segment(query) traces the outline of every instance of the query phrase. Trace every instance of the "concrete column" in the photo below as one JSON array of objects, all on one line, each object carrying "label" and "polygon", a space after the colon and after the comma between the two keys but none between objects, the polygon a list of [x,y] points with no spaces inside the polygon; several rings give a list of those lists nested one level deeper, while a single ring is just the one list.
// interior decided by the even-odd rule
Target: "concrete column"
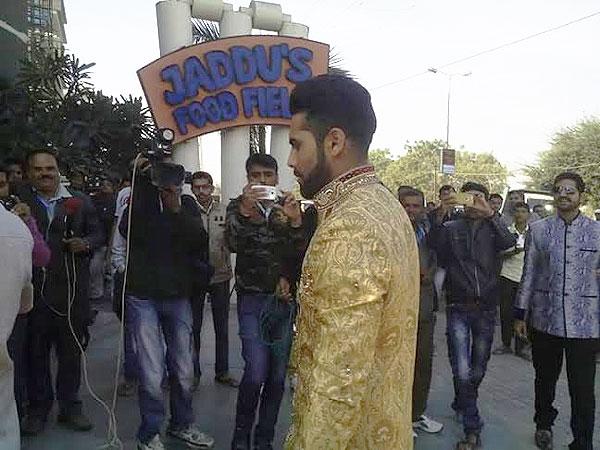
[{"label": "concrete column", "polygon": [[[250,139],[248,126],[236,127],[221,131],[221,198],[223,203],[227,204],[231,198],[235,198],[241,194],[243,187],[246,183],[245,161],[249,155]],[[221,37],[222,38],[245,35],[250,35],[252,30],[252,20],[251,16],[243,12],[229,11],[223,11],[223,15],[219,24]]]},{"label": "concrete column", "polygon": [[[192,44],[191,5],[186,1],[170,0],[161,1],[156,4],[157,22],[159,38],[160,55],[162,56],[166,54]],[[200,138],[193,138],[174,147],[173,158],[175,162],[184,166],[187,171],[195,171],[199,170],[201,166],[200,153]]]},{"label": "concrete column", "polygon": [[[282,190],[291,191],[294,187],[296,183],[293,171],[287,165],[287,161],[290,147],[289,142],[289,127],[285,126],[272,126],[271,130],[270,153],[278,162],[280,186]],[[287,36],[303,38],[307,38],[309,30],[307,26],[296,23],[284,22],[278,34],[282,36]]]}]

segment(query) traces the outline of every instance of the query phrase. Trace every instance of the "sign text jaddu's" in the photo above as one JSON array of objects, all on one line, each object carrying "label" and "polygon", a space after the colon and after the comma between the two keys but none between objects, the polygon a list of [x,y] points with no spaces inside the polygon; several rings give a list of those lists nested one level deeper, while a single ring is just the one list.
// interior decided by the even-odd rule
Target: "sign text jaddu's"
[{"label": "sign text jaddu's", "polygon": [[153,62],[137,72],[158,128],[172,128],[175,132],[175,144],[196,136],[231,127],[255,124],[288,125],[291,117],[289,109],[289,95],[295,84],[327,72],[329,49],[328,45],[304,39],[275,36],[244,36],[218,40],[180,49]]}]

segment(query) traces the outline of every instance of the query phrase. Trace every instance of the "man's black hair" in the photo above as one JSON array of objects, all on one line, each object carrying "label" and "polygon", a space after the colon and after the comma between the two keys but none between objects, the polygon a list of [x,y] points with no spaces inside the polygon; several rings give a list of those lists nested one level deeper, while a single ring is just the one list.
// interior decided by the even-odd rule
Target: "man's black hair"
[{"label": "man's black hair", "polygon": [[397,195],[399,199],[400,197],[400,196],[404,195],[404,192],[413,190],[414,189],[412,186],[406,185],[400,185],[397,189]]},{"label": "man's black hair", "polygon": [[[523,208],[527,209],[528,212],[531,212],[531,210],[528,204],[524,202],[516,202],[513,207],[516,211],[517,208]],[[543,206],[541,205],[535,205],[538,206]]]},{"label": "man's black hair", "polygon": [[500,199],[500,200],[502,203],[504,199],[503,198],[500,194],[496,193],[491,193],[489,197],[489,200],[493,200],[491,199],[496,198]]},{"label": "man's black hair", "polygon": [[442,185],[439,190],[438,193],[441,197],[442,192],[449,191],[456,192],[456,190],[453,186],[449,185]]},{"label": "man's black hair", "polygon": [[11,165],[19,165],[22,169],[24,168],[24,164],[22,160],[14,157],[9,157],[4,160],[3,165],[7,167]]},{"label": "man's black hair", "polygon": [[195,180],[201,180],[206,179],[212,185],[214,184],[212,176],[207,172],[203,171],[198,171],[192,174],[192,181]]},{"label": "man's black hair", "polygon": [[370,94],[362,85],[348,77],[337,75],[320,75],[298,84],[291,93],[290,100],[290,110],[292,114],[306,113],[306,119],[318,143],[322,143],[329,130],[335,127],[340,128],[359,151],[366,155],[376,128],[376,117],[372,106]]},{"label": "man's black hair", "polygon": [[278,165],[276,160],[270,155],[262,153],[255,153],[250,155],[246,162],[246,173],[249,174],[252,167],[256,165],[264,167],[278,171]]},{"label": "man's black hair", "polygon": [[0,173],[5,173],[5,174],[8,178],[8,164],[5,165],[5,164],[0,163]]},{"label": "man's black hair", "polygon": [[400,201],[404,198],[409,197],[417,196],[421,198],[423,206],[425,206],[425,202],[424,193],[420,190],[415,188],[409,187],[408,189],[404,189],[403,191],[398,193],[398,197]]},{"label": "man's black hair", "polygon": [[489,190],[484,186],[483,185],[476,182],[466,182],[461,188],[461,192],[465,192],[474,191],[480,192],[484,194],[486,200],[490,199],[489,198]]},{"label": "man's black hair", "polygon": [[564,180],[570,180],[574,181],[579,192],[582,193],[586,191],[586,186],[581,176],[574,172],[563,172],[555,177],[553,184],[555,188],[559,181]]},{"label": "man's black hair", "polygon": [[33,150],[32,150],[27,153],[25,161],[27,166],[30,164],[31,158],[39,154],[44,154],[51,155],[56,161],[58,166],[60,162],[57,154],[54,150],[50,149],[35,149]]}]

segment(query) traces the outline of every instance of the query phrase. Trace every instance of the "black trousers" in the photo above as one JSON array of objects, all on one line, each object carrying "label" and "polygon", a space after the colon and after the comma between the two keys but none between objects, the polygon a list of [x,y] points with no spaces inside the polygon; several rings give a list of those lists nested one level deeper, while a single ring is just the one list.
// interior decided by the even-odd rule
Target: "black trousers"
[{"label": "black trousers", "polygon": [[17,317],[11,334],[7,344],[9,355],[13,361],[14,369],[14,391],[19,419],[25,415],[25,408],[27,401],[27,356],[26,349],[28,348],[27,343],[27,336],[28,314],[20,314]]},{"label": "black trousers", "polygon": [[555,397],[556,385],[562,369],[563,359],[566,355],[567,374],[569,391],[571,400],[571,427],[575,442],[570,446],[570,450],[593,450],[593,437],[595,406],[595,397],[594,393],[596,366],[596,355],[598,343],[597,339],[577,339],[557,337],[533,330],[532,335],[532,354],[535,371],[535,412],[534,421],[538,429],[545,429],[550,430],[558,413],[553,404]]},{"label": "black trousers", "polygon": [[[61,413],[72,414],[81,412],[81,402],[79,398],[79,391],[81,379],[81,357],[80,350],[72,334],[66,317],[60,316],[51,311],[44,305],[37,305],[30,314],[29,323],[29,372],[28,383],[29,405],[29,414],[46,419],[54,400],[54,394],[51,370],[51,349],[55,348],[58,361],[58,370],[56,376],[56,395]],[[73,318],[73,327],[80,343],[83,337],[84,325],[81,319]]]},{"label": "black trousers", "polygon": [[201,376],[201,371],[199,359],[199,354],[201,346],[201,333],[203,321],[203,316],[206,294],[210,294],[210,301],[212,312],[215,337],[215,376],[226,375],[229,369],[228,358],[229,351],[228,340],[228,335],[230,304],[230,282],[227,281],[210,285],[208,291],[192,297],[193,329],[194,347],[193,351],[194,365],[194,372],[195,376]]},{"label": "black trousers", "polygon": [[[514,334],[513,324],[514,322],[514,303],[519,287],[519,283],[515,282],[504,277],[499,277],[500,303],[501,333],[503,345],[510,348]],[[523,340],[516,336],[515,337],[515,353],[521,353],[526,345],[526,341]]]}]

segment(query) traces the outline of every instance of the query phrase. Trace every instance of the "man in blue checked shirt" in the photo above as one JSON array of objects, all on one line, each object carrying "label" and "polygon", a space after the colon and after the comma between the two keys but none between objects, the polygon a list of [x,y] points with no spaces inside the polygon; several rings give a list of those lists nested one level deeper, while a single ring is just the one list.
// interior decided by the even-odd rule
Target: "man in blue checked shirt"
[{"label": "man in blue checked shirt", "polygon": [[535,412],[534,421],[536,425],[535,442],[539,449],[552,449],[552,427],[558,412],[553,406],[556,384],[562,369],[563,359],[566,354],[567,375],[571,400],[571,424],[574,440],[569,446],[569,450],[592,450],[595,406],[594,389],[596,366],[596,354],[599,348],[600,326],[599,270],[600,266],[600,224],[581,214],[579,209],[586,184],[577,173],[562,173],[553,181],[554,199],[557,214],[532,224],[526,240],[525,263],[520,289],[515,302],[515,331],[522,339],[527,336],[526,317],[532,328],[532,354],[535,373]]}]

